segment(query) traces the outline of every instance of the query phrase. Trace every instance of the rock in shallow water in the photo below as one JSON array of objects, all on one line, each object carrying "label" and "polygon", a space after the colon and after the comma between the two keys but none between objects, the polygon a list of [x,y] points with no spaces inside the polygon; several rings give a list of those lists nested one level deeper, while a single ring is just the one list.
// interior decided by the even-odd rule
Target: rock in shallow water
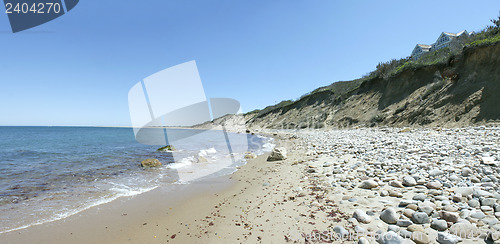
[{"label": "rock in shallow water", "polygon": [[144,167],[158,167],[162,166],[161,162],[157,159],[151,158],[147,159],[146,159],[141,162],[141,166]]}]

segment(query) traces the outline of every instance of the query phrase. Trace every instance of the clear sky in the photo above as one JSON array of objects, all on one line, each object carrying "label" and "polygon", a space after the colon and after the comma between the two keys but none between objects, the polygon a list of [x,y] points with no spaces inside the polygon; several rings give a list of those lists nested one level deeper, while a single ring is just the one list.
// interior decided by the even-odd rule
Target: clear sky
[{"label": "clear sky", "polygon": [[395,1],[271,0],[156,0],[140,1],[80,0],[79,4],[70,12],[52,22],[12,35],[3,7],[0,16],[0,41],[2,48],[0,63],[0,125],[79,125],[130,126],[127,97],[130,88],[144,78],[163,69],[195,59],[208,97],[225,97],[240,100],[244,112],[260,108],[288,99],[295,99],[316,88],[337,81],[359,78],[374,69],[379,62],[408,56],[417,43],[432,44],[442,32],[478,31],[490,24],[489,20],[498,16],[500,8],[500,0],[484,1]]}]

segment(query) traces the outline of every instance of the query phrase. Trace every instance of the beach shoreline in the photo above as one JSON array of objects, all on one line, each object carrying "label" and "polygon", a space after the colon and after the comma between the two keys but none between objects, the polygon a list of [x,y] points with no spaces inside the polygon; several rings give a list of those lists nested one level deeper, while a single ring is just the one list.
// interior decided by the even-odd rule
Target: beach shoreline
[{"label": "beach shoreline", "polygon": [[[123,198],[68,219],[5,234],[0,237],[8,243],[236,243],[334,242],[351,243],[390,243],[393,239],[400,243],[434,243],[446,237],[456,243],[474,243],[497,237],[500,212],[497,182],[500,175],[492,171],[500,165],[498,161],[499,146],[494,139],[500,137],[500,127],[468,127],[451,129],[437,128],[420,129],[404,128],[366,128],[337,130],[267,131],[275,140],[276,147],[284,147],[288,153],[287,159],[269,162],[267,153],[250,160],[234,173],[199,184],[185,185],[168,195],[166,189],[157,189],[129,198]],[[470,231],[472,236],[457,236],[452,234],[462,230]]]}]

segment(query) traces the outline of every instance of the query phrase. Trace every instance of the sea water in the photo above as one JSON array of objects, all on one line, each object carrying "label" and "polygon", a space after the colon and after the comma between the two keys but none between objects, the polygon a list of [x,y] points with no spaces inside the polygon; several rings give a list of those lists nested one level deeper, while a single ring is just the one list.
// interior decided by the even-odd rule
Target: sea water
[{"label": "sea water", "polygon": [[[155,150],[160,146],[144,145],[136,142],[132,128],[70,127],[0,127],[0,233],[6,232],[67,217],[94,206],[108,202],[123,196],[132,196],[167,184],[188,184],[197,180],[232,173],[239,166],[244,164],[244,154],[249,151],[258,154],[268,151],[273,147],[271,139],[253,135],[229,133],[213,130],[194,133],[187,129],[168,129],[170,134],[186,134],[185,138],[172,143],[177,150],[173,152],[159,152]],[[148,158],[158,158],[164,165],[159,168],[140,168],[141,161]]]}]

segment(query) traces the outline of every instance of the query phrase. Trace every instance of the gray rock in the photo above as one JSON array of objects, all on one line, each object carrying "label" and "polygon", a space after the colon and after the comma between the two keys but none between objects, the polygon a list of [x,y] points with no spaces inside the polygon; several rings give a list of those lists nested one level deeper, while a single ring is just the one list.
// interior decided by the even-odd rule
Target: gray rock
[{"label": "gray rock", "polygon": [[334,167],[332,171],[332,174],[340,174],[344,173],[344,170],[341,168],[337,166],[338,167]]},{"label": "gray rock", "polygon": [[353,214],[353,218],[354,218],[361,223],[362,223],[366,224],[371,222],[372,220],[373,219],[369,216],[363,211],[359,209],[356,209]]},{"label": "gray rock", "polygon": [[407,227],[413,224],[413,222],[411,220],[407,219],[398,219],[396,225],[402,227]]},{"label": "gray rock", "polygon": [[390,231],[381,236],[381,238],[376,241],[380,243],[381,244],[399,244],[403,243],[403,238],[398,235],[397,233]]},{"label": "gray rock", "polygon": [[449,228],[449,233],[450,233],[456,236],[461,237],[465,239],[469,239],[475,237],[477,237],[480,233],[479,229],[474,225],[468,222],[464,221],[465,222],[459,221],[461,222],[456,223]]},{"label": "gray rock", "polygon": [[440,182],[436,181],[431,181],[433,182],[428,182],[426,185],[427,188],[430,189],[440,189],[442,188],[442,184]]},{"label": "gray rock", "polygon": [[500,221],[495,217],[486,217],[481,220],[481,221],[487,225],[490,225],[491,226],[499,223]]},{"label": "gray rock", "polygon": [[494,198],[485,198],[481,200],[481,205],[484,206],[488,206],[493,207],[495,205],[496,201],[496,199]]},{"label": "gray rock", "polygon": [[449,228],[446,221],[444,220],[433,219],[431,223],[431,228],[439,231],[443,231]]},{"label": "gray rock", "polygon": [[470,196],[468,195],[472,195],[473,191],[474,190],[470,187],[460,187],[454,190],[456,191],[453,191],[457,194],[460,194],[465,197]]},{"label": "gray rock", "polygon": [[422,193],[418,193],[420,194],[416,194],[415,197],[414,195],[412,199],[415,200],[420,201],[424,201],[427,197],[427,195]]},{"label": "gray rock", "polygon": [[468,205],[473,208],[476,208],[480,206],[480,205],[479,201],[475,199],[472,199],[468,201]]},{"label": "gray rock", "polygon": [[441,211],[440,210],[439,214],[441,218],[442,219],[448,222],[456,223],[459,219],[460,218],[458,213],[453,212]]},{"label": "gray rock", "polygon": [[414,214],[413,212],[412,220],[414,223],[421,224],[425,224],[430,222],[430,219],[426,212],[416,212]]},{"label": "gray rock", "polygon": [[287,153],[285,148],[283,147],[275,147],[272,151],[270,155],[268,156],[267,161],[276,161],[285,160],[287,157]]},{"label": "gray rock", "polygon": [[415,204],[416,202],[411,200],[407,200],[403,199],[404,200],[401,200],[398,206],[401,207],[405,207],[411,204]]},{"label": "gray rock", "polygon": [[333,229],[334,232],[339,235],[343,238],[347,237],[349,234],[349,233],[344,227],[340,226],[335,226]]},{"label": "gray rock", "polygon": [[415,242],[417,244],[426,244],[430,243],[431,240],[427,234],[423,232],[418,231],[414,231],[411,236],[411,240]]},{"label": "gray rock", "polygon": [[426,213],[427,215],[431,215],[434,210],[435,209],[428,205],[420,205],[419,208],[420,211]]},{"label": "gray rock", "polygon": [[473,211],[475,212],[471,212],[470,217],[477,219],[482,219],[486,216],[483,212],[479,211]]},{"label": "gray rock", "polygon": [[389,185],[397,188],[402,188],[404,187],[402,183],[400,181],[394,180],[392,181],[390,181]]},{"label": "gray rock", "polygon": [[398,233],[400,231],[400,227],[396,225],[389,225],[388,227],[388,231],[392,231],[396,233]]},{"label": "gray rock", "polygon": [[460,213],[460,217],[463,219],[466,219],[470,217],[471,213],[471,211],[467,209],[463,209]]},{"label": "gray rock", "polygon": [[483,197],[493,197],[493,194],[491,193],[480,189],[474,188],[473,191],[473,195],[478,198]]},{"label": "gray rock", "polygon": [[381,212],[380,217],[381,220],[389,224],[396,224],[399,218],[399,214],[397,214],[394,208],[389,207]]},{"label": "gray rock", "polygon": [[403,183],[403,185],[408,187],[415,186],[417,185],[416,179],[411,176],[405,176],[403,179],[402,185]]},{"label": "gray rock", "polygon": [[441,244],[457,244],[457,243],[462,241],[463,240],[459,237],[449,233],[442,232],[438,232],[437,238],[437,242]]},{"label": "gray rock", "polygon": [[367,233],[367,230],[364,228],[358,225],[356,225],[354,229],[356,233]]},{"label": "gray rock", "polygon": [[444,172],[438,169],[433,169],[429,171],[429,175],[433,177],[440,175],[444,174],[442,173]]},{"label": "gray rock", "polygon": [[470,168],[466,167],[465,166],[462,170],[462,176],[467,177],[473,174],[473,172]]},{"label": "gray rock", "polygon": [[377,182],[372,180],[366,180],[362,182],[358,187],[364,189],[370,189],[375,188],[379,186]]},{"label": "gray rock", "polygon": [[369,241],[364,237],[360,237],[358,241],[358,244],[369,244]]},{"label": "gray rock", "polygon": [[481,206],[480,209],[484,212],[488,212],[493,211],[493,208],[489,206]]},{"label": "gray rock", "polygon": [[409,230],[402,229],[401,231],[400,229],[400,233],[399,231],[401,237],[409,239],[410,237],[411,239],[412,232],[408,231]]}]

